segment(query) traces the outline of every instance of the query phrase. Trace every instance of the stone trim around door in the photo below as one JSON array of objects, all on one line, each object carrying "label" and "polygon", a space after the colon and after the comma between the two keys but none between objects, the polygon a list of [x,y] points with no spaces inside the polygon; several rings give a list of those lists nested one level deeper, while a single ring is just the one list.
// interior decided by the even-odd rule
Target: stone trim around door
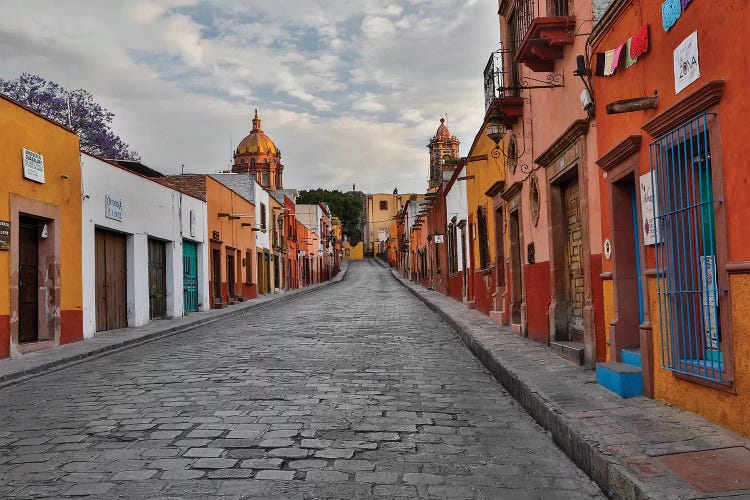
[{"label": "stone trim around door", "polygon": [[[60,254],[60,206],[10,193],[11,242],[10,259],[10,353],[12,358],[32,352],[57,346],[60,342],[61,326]],[[19,343],[19,324],[18,319],[19,303],[19,220],[21,215],[40,218],[48,225],[47,239],[39,246],[39,270],[45,272],[44,286],[46,293],[39,299],[39,341],[31,343]]]}]

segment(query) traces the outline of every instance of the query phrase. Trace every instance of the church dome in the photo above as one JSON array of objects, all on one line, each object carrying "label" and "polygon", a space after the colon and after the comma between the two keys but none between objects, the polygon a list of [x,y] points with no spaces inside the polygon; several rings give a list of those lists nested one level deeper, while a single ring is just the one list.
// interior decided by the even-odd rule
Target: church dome
[{"label": "church dome", "polygon": [[445,119],[441,117],[440,122],[441,124],[437,130],[435,137],[436,140],[444,140],[446,141],[451,139],[451,136],[449,130],[445,124]]},{"label": "church dome", "polygon": [[253,127],[251,133],[242,140],[239,144],[236,151],[236,155],[258,153],[265,154],[278,155],[279,151],[274,143],[263,131],[260,126],[261,122],[256,109],[253,121]]}]

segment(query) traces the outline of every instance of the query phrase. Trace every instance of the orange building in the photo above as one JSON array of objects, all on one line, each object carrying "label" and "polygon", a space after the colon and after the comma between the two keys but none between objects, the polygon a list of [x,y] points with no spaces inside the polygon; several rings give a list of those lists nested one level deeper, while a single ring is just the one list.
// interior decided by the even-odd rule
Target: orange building
[{"label": "orange building", "polygon": [[662,12],[663,0],[615,1],[590,36],[594,69],[599,60],[611,63],[606,73],[595,71],[593,83],[598,129],[598,178],[601,189],[601,220],[605,254],[603,269],[607,359],[616,363],[641,358],[644,394],[697,413],[743,434],[750,435],[750,288],[750,234],[746,160],[750,154],[745,123],[748,109],[744,80],[750,65],[745,48],[750,7],[746,1],[706,2],[674,2]]},{"label": "orange building", "polygon": [[158,182],[207,202],[207,229],[209,241],[209,285],[212,308],[222,308],[240,301],[258,297],[258,277],[253,272],[257,267],[256,237],[255,205],[249,200],[252,178],[245,175],[217,175],[214,179],[211,175],[197,174],[184,174],[154,178]]},{"label": "orange building", "polygon": [[3,166],[0,188],[0,358],[16,356],[82,339],[82,267],[81,252],[82,230],[79,138],[74,132],[5,97],[0,96],[0,160]]}]

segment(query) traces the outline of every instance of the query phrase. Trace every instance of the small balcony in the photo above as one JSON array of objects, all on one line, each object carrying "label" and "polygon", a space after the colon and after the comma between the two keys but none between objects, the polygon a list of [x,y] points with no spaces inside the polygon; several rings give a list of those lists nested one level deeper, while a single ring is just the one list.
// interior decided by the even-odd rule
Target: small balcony
[{"label": "small balcony", "polygon": [[517,37],[517,48],[515,61],[524,65],[536,72],[553,72],[555,60],[562,58],[564,46],[574,44],[575,17],[568,14],[568,0],[519,0],[512,19],[514,24],[513,29]]},{"label": "small balcony", "polygon": [[523,114],[524,99],[520,95],[520,86],[517,80],[517,72],[513,71],[515,65],[511,53],[502,49],[491,54],[484,71],[484,85],[486,118],[491,118],[495,121],[501,121],[509,129]]}]

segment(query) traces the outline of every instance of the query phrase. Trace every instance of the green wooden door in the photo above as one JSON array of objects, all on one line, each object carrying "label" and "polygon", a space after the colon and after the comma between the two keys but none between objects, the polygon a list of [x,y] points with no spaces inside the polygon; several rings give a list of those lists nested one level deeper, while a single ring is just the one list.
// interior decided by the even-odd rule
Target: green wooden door
[{"label": "green wooden door", "polygon": [[194,242],[183,241],[183,280],[184,308],[185,312],[198,312],[198,286],[197,263],[197,246]]}]

